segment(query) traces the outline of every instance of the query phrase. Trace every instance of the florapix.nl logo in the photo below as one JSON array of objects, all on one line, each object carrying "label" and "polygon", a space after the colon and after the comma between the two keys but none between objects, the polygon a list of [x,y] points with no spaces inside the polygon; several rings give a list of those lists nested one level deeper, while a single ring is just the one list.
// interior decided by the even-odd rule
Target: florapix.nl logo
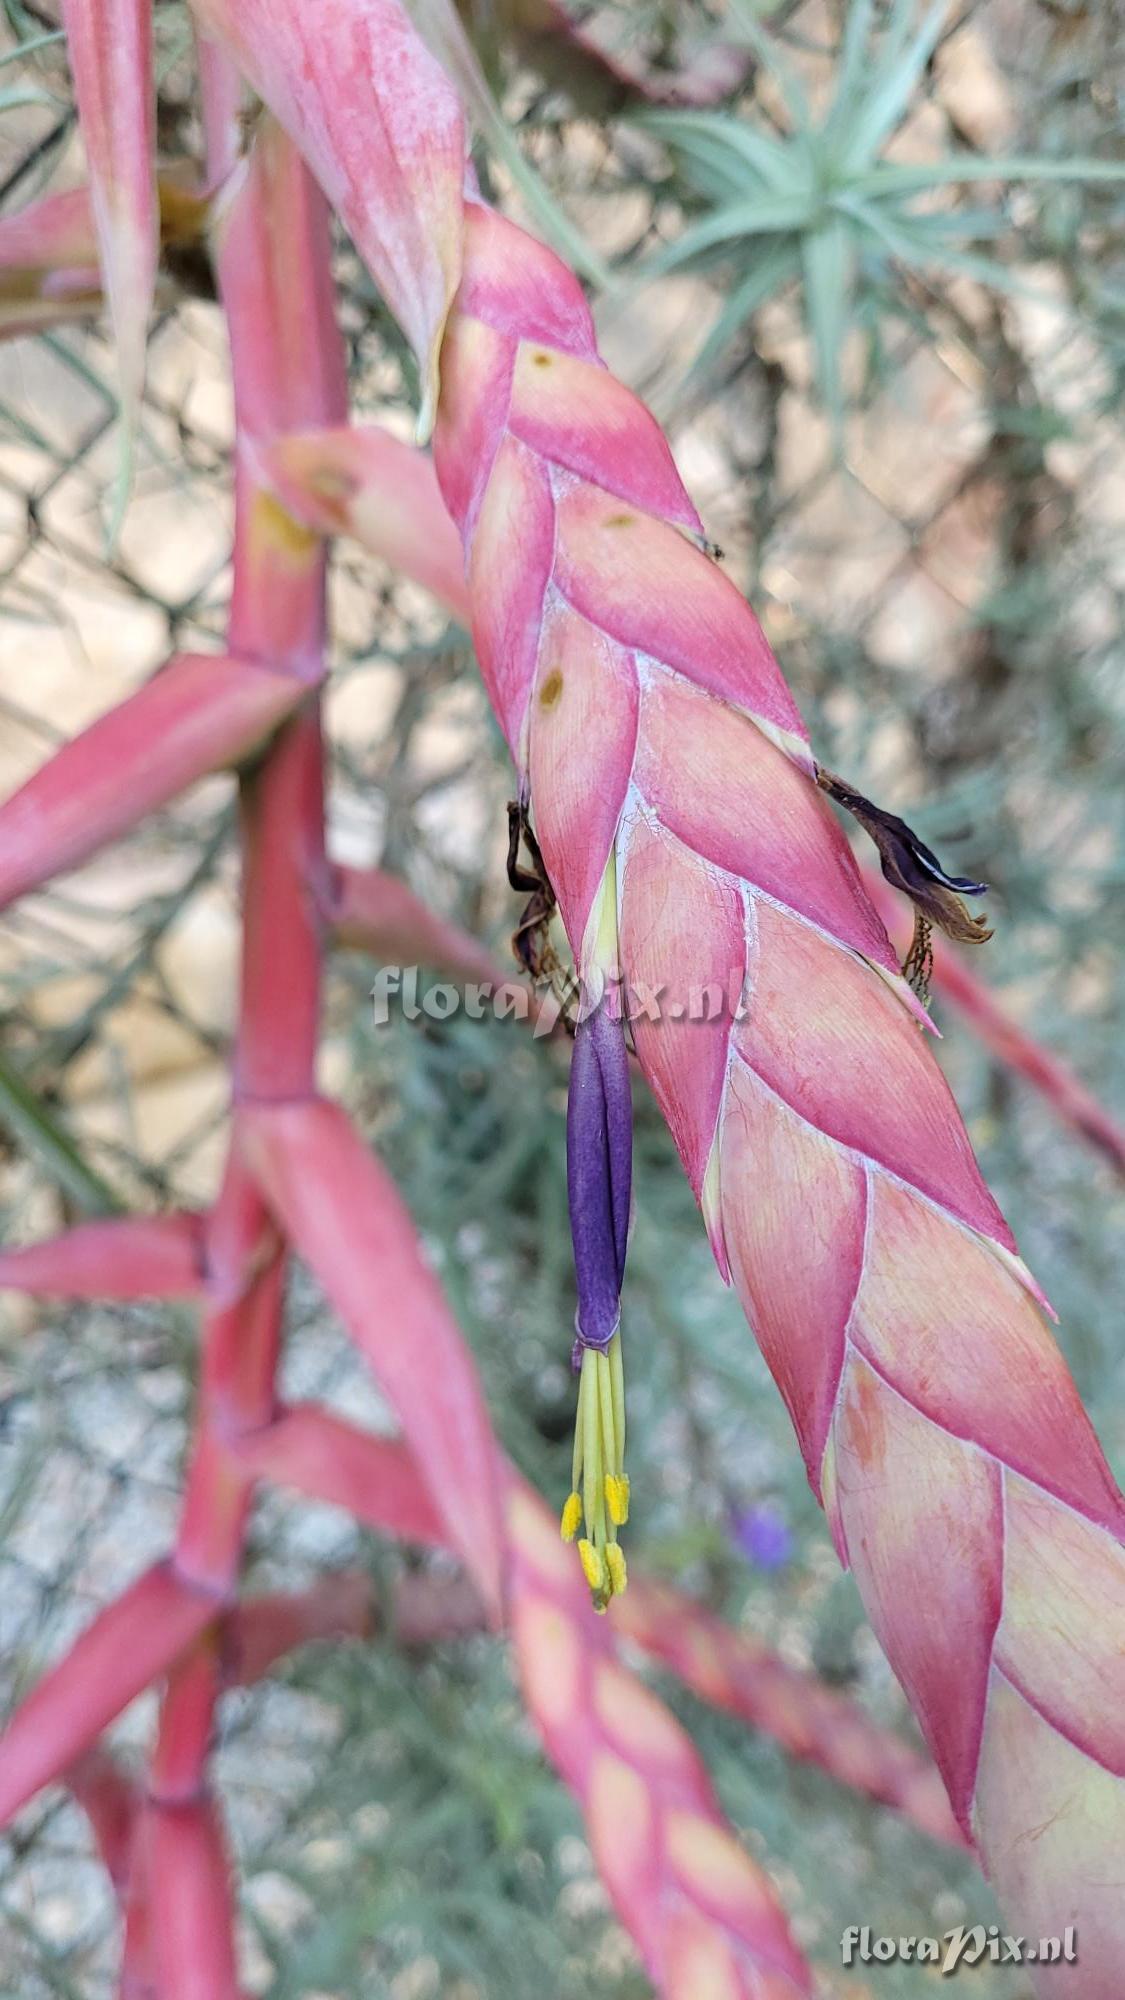
[{"label": "florapix.nl logo", "polygon": [[1018,1965],[1042,1963],[1077,1964],[1076,1932],[1073,1926],[1066,1927],[1060,1935],[1029,1939],[1019,1935],[1003,1933],[997,1925],[971,1925],[959,1925],[938,1936],[874,1936],[869,1926],[849,1926],[841,1938],[842,1963],[847,1967],[855,1964],[906,1963],[930,1964],[938,1968],[941,1977],[949,1977],[963,1968],[985,1964]]},{"label": "florapix.nl logo", "polygon": [[519,979],[457,983],[427,978],[419,966],[383,965],[371,989],[373,1025],[385,1026],[395,1011],[412,1023],[420,1018],[441,1023],[460,1013],[475,1021],[488,1017],[529,1021],[536,1036],[549,1035],[562,1019],[571,1026],[603,1005],[625,1022],[708,1024],[724,1017],[739,1022],[747,1011],[748,983],[744,966],[731,971],[727,978],[683,985],[677,980],[647,982],[600,970],[581,984],[573,975],[565,981],[532,988]]}]

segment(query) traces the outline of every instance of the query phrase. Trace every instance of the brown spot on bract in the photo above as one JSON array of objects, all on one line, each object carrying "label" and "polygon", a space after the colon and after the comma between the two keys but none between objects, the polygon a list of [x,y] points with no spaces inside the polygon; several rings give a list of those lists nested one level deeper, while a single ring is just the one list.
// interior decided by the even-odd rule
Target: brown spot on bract
[{"label": "brown spot on bract", "polygon": [[308,488],[319,504],[324,523],[343,531],[348,528],[348,505],[358,491],[360,482],[352,473],[333,466],[322,466],[311,469],[305,476]]},{"label": "brown spot on bract", "polygon": [[861,1361],[854,1359],[841,1403],[843,1434],[847,1447],[862,1468],[866,1468],[885,1451],[886,1423],[877,1376]]},{"label": "brown spot on bract", "polygon": [[351,499],[359,489],[360,482],[353,473],[341,467],[324,465],[313,467],[306,476],[308,484],[317,497],[326,502],[342,502]]},{"label": "brown spot on bract", "polygon": [[633,512],[622,512],[606,517],[605,525],[609,527],[622,527],[634,524],[637,517]]},{"label": "brown spot on bract", "polygon": [[553,356],[548,352],[541,350],[535,352],[532,357],[533,365],[542,368],[546,368],[552,364]]},{"label": "brown spot on bract", "polygon": [[557,705],[563,689],[564,679],[561,669],[555,666],[548,674],[542,686],[539,697],[541,708],[550,709]]}]

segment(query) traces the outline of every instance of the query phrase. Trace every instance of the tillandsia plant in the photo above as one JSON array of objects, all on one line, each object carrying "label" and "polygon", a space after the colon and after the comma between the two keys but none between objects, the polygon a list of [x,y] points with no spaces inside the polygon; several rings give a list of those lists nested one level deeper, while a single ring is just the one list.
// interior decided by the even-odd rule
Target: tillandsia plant
[{"label": "tillandsia plant", "polygon": [[695,199],[687,226],[647,261],[649,273],[721,268],[728,279],[725,297],[690,367],[691,380],[707,379],[760,303],[796,285],[815,358],[819,396],[838,431],[845,415],[842,358],[849,333],[859,327],[876,343],[882,320],[910,317],[912,283],[968,277],[1015,295],[1025,287],[995,246],[1011,233],[1011,215],[1002,199],[969,209],[952,197],[981,184],[991,191],[1063,182],[1120,183],[1123,169],[1117,159],[1043,154],[998,157],[963,146],[935,159],[888,159],[887,151],[912,112],[916,85],[958,19],[943,0],[921,9],[911,0],[891,0],[880,19],[871,0],[853,0],[844,13],[840,50],[827,102],[821,107],[776,38],[766,35],[753,0],[731,0],[731,27],[754,52],[780,106],[780,119],[752,123],[699,108],[640,110],[638,119],[674,149]]},{"label": "tillandsia plant", "polygon": [[[582,1803],[597,1864],[659,1990],[686,2000],[785,2000],[812,1987],[769,1878],[729,1834],[688,1736],[617,1657],[620,1636],[683,1660],[667,1597],[625,1582],[616,1533],[628,1512],[619,1313],[629,1211],[629,1065],[618,1001],[588,1010],[576,1031],[568,1140],[578,1286],[576,1475],[562,1519],[582,1562],[498,1451],[469,1356],[389,1177],[314,1084],[322,943],[378,911],[380,886],[336,870],[323,846],[324,532],[353,528],[393,544],[398,476],[429,506],[428,474],[402,448],[347,429],[345,368],[333,321],[327,196],[418,355],[422,418],[447,516],[422,565],[448,598],[466,593],[477,652],[585,991],[662,996],[631,1012],[634,1052],[678,1144],[722,1275],[734,1282],[792,1415],[811,1483],[934,1754],[959,1834],[918,1770],[872,1748],[870,1788],[977,1848],[1015,1926],[1080,1934],[1082,1995],[1116,1996],[1125,1925],[1113,1861],[1125,1827],[1120,1707],[1125,1638],[1125,1508],[1044,1319],[1044,1303],[980,1177],[950,1095],[924,1044],[927,1018],[863,886],[797,710],[750,608],[723,573],[653,417],[602,365],[583,288],[557,256],[485,203],[467,166],[464,109],[444,64],[459,32],[448,8],[360,0],[197,0],[208,179],[201,195],[230,333],[237,418],[233,587],[226,653],[178,656],[136,695],[60,751],[0,812],[5,903],[72,866],[209,769],[239,770],[245,924],[229,1161],[209,1213],[93,1224],[3,1260],[3,1281],[68,1296],[189,1295],[202,1301],[200,1408],[176,1548],[98,1618],[19,1710],[0,1745],[0,1810],[61,1777],[88,1803],[126,1912],[123,1992],[236,1995],[228,1864],[208,1775],[208,1745],[222,1688],[308,1631],[365,1624],[365,1605],[237,1606],[249,1498],[262,1477],[347,1502],[361,1518],[460,1556],[481,1619],[510,1622],[525,1696],[552,1757]],[[133,409],[161,202],[144,136],[152,88],[142,0],[75,0],[71,53],[92,178],[87,211],[124,359],[123,408]],[[304,1258],[371,1364],[401,1424],[402,1443],[374,1439],[318,1408],[282,1406],[276,1376],[288,1255]],[[155,1679],[166,1687],[147,1785],[127,1798],[92,1746],[123,1705]],[[761,1666],[700,1627],[716,1698],[770,1726],[793,1686]],[[963,889],[900,825],[875,815],[884,856],[935,914]],[[801,1743],[827,1764],[841,1711],[820,1695]],[[389,916],[441,955],[459,947],[398,905]],[[1036,1967],[1040,1992],[1071,1993],[1067,1967]],[[423,1633],[444,1629],[440,1608],[412,1606]]]}]

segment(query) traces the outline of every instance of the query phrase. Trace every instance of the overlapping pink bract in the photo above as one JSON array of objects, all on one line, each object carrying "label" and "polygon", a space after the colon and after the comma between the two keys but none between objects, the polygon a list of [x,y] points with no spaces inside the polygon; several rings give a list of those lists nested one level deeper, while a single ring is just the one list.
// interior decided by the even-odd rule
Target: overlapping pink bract
[{"label": "overlapping pink bract", "polygon": [[[635,1019],[636,1048],[704,1209],[719,1266],[730,1273],[793,1419],[809,1474],[878,1635],[917,1712],[963,1826],[974,1836],[1010,1914],[1027,1931],[1078,1927],[1084,1996],[1119,1991],[1125,1908],[1112,1859],[1125,1835],[1125,1508],[1002,1217],[981,1180],[966,1134],[843,838],[812,782],[806,734],[752,611],[692,536],[698,525],[652,417],[600,364],[579,288],[556,258],[492,213],[468,203],[463,281],[446,335],[435,456],[442,491],[465,536],[477,654],[520,772],[577,957],[611,848],[616,854],[622,970],[641,995],[658,994],[661,1019]],[[727,996],[747,982],[742,1018],[674,1019],[706,985]],[[1058,1991],[1069,1975],[1042,1970],[1041,1990]]]},{"label": "overlapping pink bract", "polygon": [[[814,786],[806,731],[752,611],[698,542],[701,527],[654,419],[601,365],[581,287],[552,253],[472,198],[466,200],[462,276],[442,348],[435,460],[442,493],[464,537],[477,656],[522,779],[577,959],[611,851],[616,856],[621,954],[626,981],[661,1004],[634,1023],[638,1052],[701,1202],[720,1267],[732,1277],[792,1415],[809,1473],[880,1638],[917,1711],[962,1823],[977,1841],[1012,1918],[1029,1931],[1079,1928],[1085,1995],[1117,1994],[1125,1912],[1112,1859],[1125,1833],[1125,1509],[1004,1222],[981,1180],[965,1132],[842,835]],[[737,993],[745,980],[745,1006],[692,1020],[703,987]],[[1055,1992],[1068,1975],[1042,1969],[1041,1990]]]},{"label": "overlapping pink bract", "polygon": [[155,122],[151,7],[146,0],[62,0],[62,18],[89,169],[89,195],[116,343],[122,411],[129,431],[136,421],[144,375],[147,321],[155,287],[159,228],[154,146]]}]

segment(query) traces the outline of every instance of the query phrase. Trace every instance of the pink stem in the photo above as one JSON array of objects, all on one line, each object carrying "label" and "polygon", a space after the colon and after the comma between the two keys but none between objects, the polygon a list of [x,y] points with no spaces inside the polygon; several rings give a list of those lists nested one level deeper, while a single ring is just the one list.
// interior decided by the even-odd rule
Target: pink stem
[{"label": "pink stem", "polygon": [[187,1804],[154,1804],[146,1817],[147,1844],[146,1871],[150,1892],[147,1912],[158,2000],[240,2000],[234,1944],[234,1914],[231,1898],[231,1873],[217,1811],[207,1793]]},{"label": "pink stem", "polygon": [[310,886],[324,870],[322,746],[315,697],[281,733],[266,763],[243,781],[244,913],[241,1025],[235,1059],[235,1094],[238,1099],[290,1100],[312,1094],[319,1014],[321,926]]},{"label": "pink stem", "polygon": [[220,1607],[211,1591],[192,1587],[177,1574],[175,1563],[161,1563],[146,1571],[82,1633],[65,1657],[45,1675],[17,1711],[4,1733],[0,1761],[0,1824],[5,1823],[28,1798],[76,1762],[127,1704],[163,1673],[190,1642],[213,1621]]},{"label": "pink stem", "polygon": [[140,1802],[136,1787],[121,1769],[111,1752],[97,1745],[77,1761],[66,1776],[69,1789],[90,1822],[101,1857],[115,1889],[124,1896],[130,1872],[133,1845]]},{"label": "pink stem", "polygon": [[230,1158],[222,1190],[209,1220],[206,1252],[211,1300],[203,1321],[200,1395],[196,1434],[174,1562],[179,1575],[227,1600],[235,1595],[245,1520],[254,1477],[232,1452],[232,1440],[267,1425],[275,1413],[275,1377],[280,1340],[285,1259],[259,1195],[235,1151]]},{"label": "pink stem", "polygon": [[[325,559],[320,541],[290,519],[261,483],[254,465],[260,439],[281,428],[340,420],[347,390],[342,351],[332,320],[327,213],[293,147],[268,124],[258,134],[253,162],[218,229],[218,276],[230,334],[236,406],[236,521],[229,643],[232,654],[309,686],[305,703],[241,783],[244,948],[235,1067],[236,1101],[304,1099],[313,1092],[320,997],[320,924],[312,886],[323,871],[323,760],[315,686],[323,674]],[[237,1137],[206,1239],[211,1301],[202,1330],[201,1390],[196,1435],[174,1565],[179,1575],[233,1600],[254,1476],[232,1446],[270,1423],[275,1412],[285,1253],[237,1151]],[[208,1635],[173,1668],[152,1766],[144,1862],[154,1963],[160,2000],[235,2000],[238,1991],[228,1862],[205,1771],[221,1672],[213,1635]],[[229,172],[236,83],[216,51],[202,48],[202,77],[213,181]]]},{"label": "pink stem", "polygon": [[292,1487],[315,1498],[335,1504],[362,1518],[377,1493],[381,1524],[399,1539],[436,1547],[448,1547],[448,1531],[413,1462],[399,1441],[374,1437],[311,1403],[280,1410],[269,1427],[237,1440],[237,1454],[254,1476]]},{"label": "pink stem", "polygon": [[199,1296],[203,1288],[204,1218],[196,1214],[184,1213],[145,1217],[124,1217],[78,1224],[61,1235],[35,1244],[0,1252],[0,1289],[11,1288],[53,1297],[131,1299],[149,1296],[162,1298]]},{"label": "pink stem", "polygon": [[[327,1575],[304,1592],[268,1594],[242,1603],[227,1622],[225,1684],[247,1685],[265,1676],[278,1659],[306,1643],[332,1638],[373,1639],[380,1629],[380,1608],[371,1578],[363,1571],[341,1571]],[[397,1644],[407,1648],[420,1648],[487,1628],[484,1604],[468,1578],[461,1574],[445,1576],[407,1573],[396,1582],[387,1623]]]}]

